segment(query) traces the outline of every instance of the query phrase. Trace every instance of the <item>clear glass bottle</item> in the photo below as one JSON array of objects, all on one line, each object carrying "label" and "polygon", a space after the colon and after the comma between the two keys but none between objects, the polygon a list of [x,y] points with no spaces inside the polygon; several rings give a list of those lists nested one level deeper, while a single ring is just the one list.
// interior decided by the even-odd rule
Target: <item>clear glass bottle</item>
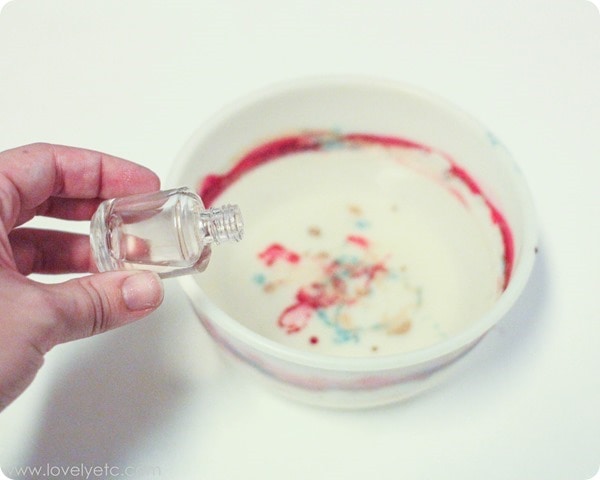
[{"label": "clear glass bottle", "polygon": [[239,206],[231,205],[206,209],[199,196],[184,186],[176,189],[112,199],[102,202],[91,220],[90,231],[91,247],[98,270],[103,271],[136,269],[155,271],[163,278],[204,271],[209,263],[212,245],[234,240],[239,241],[243,235],[243,222]]}]

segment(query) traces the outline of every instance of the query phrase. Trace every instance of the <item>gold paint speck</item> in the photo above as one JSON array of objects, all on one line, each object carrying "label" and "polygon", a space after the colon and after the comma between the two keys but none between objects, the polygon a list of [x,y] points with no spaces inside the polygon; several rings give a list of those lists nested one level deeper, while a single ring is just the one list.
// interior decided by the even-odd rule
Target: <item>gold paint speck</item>
[{"label": "gold paint speck", "polygon": [[405,334],[410,330],[412,326],[412,322],[408,319],[393,325],[388,329],[388,333],[394,335],[401,335]]},{"label": "gold paint speck", "polygon": [[356,215],[361,215],[363,212],[359,205],[349,205],[348,208],[351,214]]},{"label": "gold paint speck", "polygon": [[267,283],[263,286],[263,291],[266,293],[272,293],[279,287],[285,283],[285,280],[281,279],[279,280]]},{"label": "gold paint speck", "polygon": [[338,320],[339,324],[343,327],[347,329],[352,329],[354,326],[352,321],[352,317],[346,313],[343,313],[339,315]]},{"label": "gold paint speck", "polygon": [[316,237],[321,236],[321,230],[319,227],[315,226],[312,226],[308,228],[308,234],[311,236]]}]

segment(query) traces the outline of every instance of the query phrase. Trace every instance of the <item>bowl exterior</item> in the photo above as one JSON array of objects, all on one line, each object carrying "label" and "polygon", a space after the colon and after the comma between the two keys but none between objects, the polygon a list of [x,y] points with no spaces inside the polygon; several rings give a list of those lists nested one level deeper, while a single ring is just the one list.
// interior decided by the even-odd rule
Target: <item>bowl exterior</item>
[{"label": "bowl exterior", "polygon": [[478,339],[450,353],[419,364],[383,370],[348,371],[319,368],[300,364],[276,357],[239,340],[227,333],[214,318],[210,318],[203,311],[195,310],[203,326],[225,355],[231,359],[235,364],[274,392],[294,400],[311,405],[331,408],[352,409],[375,407],[405,400],[440,383],[460,365],[459,360],[477,344]]}]

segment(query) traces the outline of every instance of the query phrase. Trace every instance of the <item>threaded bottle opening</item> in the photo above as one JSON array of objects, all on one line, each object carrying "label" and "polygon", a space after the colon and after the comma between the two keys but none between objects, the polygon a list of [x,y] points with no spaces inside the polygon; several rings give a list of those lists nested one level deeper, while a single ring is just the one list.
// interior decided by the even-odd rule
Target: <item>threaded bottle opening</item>
[{"label": "threaded bottle opening", "polygon": [[224,206],[209,208],[201,213],[201,218],[208,234],[205,240],[211,243],[218,244],[234,240],[239,241],[243,238],[244,226],[240,208],[236,205],[224,205]]}]

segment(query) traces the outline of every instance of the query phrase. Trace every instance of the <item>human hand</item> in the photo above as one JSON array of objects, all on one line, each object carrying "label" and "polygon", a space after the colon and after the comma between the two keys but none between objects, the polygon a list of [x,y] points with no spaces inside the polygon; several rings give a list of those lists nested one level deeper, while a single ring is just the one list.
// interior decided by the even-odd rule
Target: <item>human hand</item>
[{"label": "human hand", "polygon": [[159,189],[159,179],[150,170],[127,161],[97,152],[69,147],[44,144],[34,144],[0,152],[0,411],[17,397],[32,381],[43,362],[44,354],[58,344],[100,333],[141,318],[157,308],[163,297],[162,283],[156,274],[148,272],[118,272],[98,273],[51,285],[36,282],[25,276],[31,273],[89,272],[96,270],[90,256],[89,237],[70,233],[18,227],[37,215],[73,220],[89,220],[102,199],[137,193],[151,192]]}]

